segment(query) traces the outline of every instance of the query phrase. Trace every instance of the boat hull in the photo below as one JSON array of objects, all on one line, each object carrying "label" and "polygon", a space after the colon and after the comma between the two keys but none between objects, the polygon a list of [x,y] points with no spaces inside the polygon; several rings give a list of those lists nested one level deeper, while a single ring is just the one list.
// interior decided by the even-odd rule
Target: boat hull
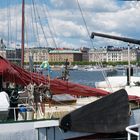
[{"label": "boat hull", "polygon": [[[17,140],[21,139],[28,140],[30,136],[30,140],[34,140],[38,139],[43,140],[49,139],[50,140],[78,140],[83,139],[81,140],[93,139],[101,139],[99,140],[106,138],[127,137],[125,129],[123,132],[115,133],[88,133],[80,132],[68,131],[66,132],[59,128],[59,120],[40,120],[42,121],[37,120],[35,121],[21,121],[9,123],[0,123],[0,138],[2,139],[9,140],[9,138],[12,139]],[[131,115],[129,121],[130,124],[133,124],[140,123],[139,114],[140,116],[140,109],[134,109],[136,110],[132,110]]]}]

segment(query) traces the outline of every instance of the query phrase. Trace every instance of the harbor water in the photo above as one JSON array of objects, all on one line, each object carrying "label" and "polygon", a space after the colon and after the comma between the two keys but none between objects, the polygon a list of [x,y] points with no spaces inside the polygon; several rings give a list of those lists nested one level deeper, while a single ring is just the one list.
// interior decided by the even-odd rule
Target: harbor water
[{"label": "harbor water", "polygon": [[[95,87],[95,82],[97,82],[105,80],[105,77],[108,76],[125,76],[126,74],[126,69],[118,70],[114,69],[113,71],[107,71],[99,70],[101,71],[97,70],[92,71],[78,70],[70,70],[69,73],[70,74],[69,79],[70,82],[78,83],[83,85],[92,86],[90,87]],[[50,76],[51,74],[51,78],[61,77],[62,73],[62,70],[56,71],[52,70]],[[140,76],[140,69],[138,68],[134,68],[133,73],[134,76]],[[44,75],[47,75],[47,73],[45,70]]]}]

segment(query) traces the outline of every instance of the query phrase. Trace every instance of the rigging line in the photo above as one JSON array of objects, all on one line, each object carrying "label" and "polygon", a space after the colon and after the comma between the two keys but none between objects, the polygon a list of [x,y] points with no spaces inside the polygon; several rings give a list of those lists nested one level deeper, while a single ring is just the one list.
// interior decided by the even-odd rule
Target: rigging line
[{"label": "rigging line", "polygon": [[[53,42],[56,48],[58,48],[58,46],[55,39],[56,38],[56,33],[54,28],[54,26],[52,21],[52,26],[51,26],[52,28],[50,28],[50,24],[48,19],[48,26]],[[47,4],[46,1],[44,0],[45,5],[43,5],[44,7],[43,9],[47,20],[47,17],[50,17],[51,20],[52,20],[52,18],[47,6]],[[63,60],[61,55],[60,55],[60,52],[59,49],[57,50],[59,55],[58,55],[58,59],[60,61]],[[48,15],[46,14],[47,11]],[[45,9],[46,9],[46,12],[45,12]],[[51,30],[51,29],[53,29]],[[52,30],[54,30],[52,31]],[[45,5],[46,5],[46,6]],[[54,34],[53,34],[54,33]]]},{"label": "rigging line", "polygon": [[[86,21],[85,20],[82,9],[78,0],[76,0],[78,7],[82,16],[83,21],[85,25],[89,38],[90,36],[90,32],[89,32]],[[111,89],[111,91],[113,91],[110,83],[108,79],[109,78],[106,78],[107,82],[107,83]],[[98,65],[99,64],[102,69],[103,67],[102,62],[98,61]],[[106,71],[102,70],[102,73],[105,80],[106,74],[105,76],[105,72]],[[90,37],[90,40],[92,47],[94,47],[92,39]],[[99,58],[99,56],[97,54],[96,56]],[[101,59],[99,59],[99,60],[100,60]]]},{"label": "rigging line", "polygon": [[[89,38],[90,36],[90,32],[89,32],[86,21],[85,20],[84,15],[82,9],[78,0],[76,0],[77,2],[77,4],[81,14],[83,22],[84,22]],[[90,41],[93,48],[94,48],[93,42],[90,37],[90,40]]]},{"label": "rigging line", "polygon": [[[37,23],[37,18],[35,8],[35,2],[36,1],[32,0],[32,6],[35,18],[36,31],[36,35],[38,42],[39,47],[41,47],[39,36],[39,33]],[[37,79],[38,81],[39,84],[39,74]]]},{"label": "rigging line", "polygon": [[33,32],[33,34],[35,38],[36,41],[37,39],[37,35],[35,34],[35,30],[33,18],[33,7],[31,6],[30,10],[31,8],[31,25]]},{"label": "rigging line", "polygon": [[[6,21],[7,21],[6,18],[7,17],[6,13],[6,9],[5,7],[3,11],[4,13],[4,24],[5,22],[4,26],[7,27],[6,24],[7,24]],[[3,35],[2,35],[4,39],[5,41],[6,39],[6,37],[7,33],[5,29],[3,32]],[[1,8],[1,10],[2,10],[2,9]]]},{"label": "rigging line", "polygon": [[[48,20],[48,24],[47,24],[51,35],[52,37],[53,42],[56,48],[58,48],[58,46],[55,39],[56,35],[55,37],[56,34],[53,23],[52,21],[52,26],[51,26],[53,30],[53,31],[51,30],[49,20]],[[49,19],[46,13],[46,12],[47,12],[51,19],[51,16],[48,9],[46,1],[44,0],[45,4],[45,6],[43,3],[43,8],[42,8],[46,17],[47,18],[45,19]],[[45,8],[46,10],[46,11],[45,13]],[[46,8],[45,7],[46,4]],[[54,32],[54,35],[53,33]]]},{"label": "rigging line", "polygon": [[13,35],[11,28],[12,30],[12,23],[11,25],[12,21],[12,17],[11,19],[12,13],[12,9],[11,11],[12,5],[11,1],[10,3],[9,10],[9,25],[10,29],[9,32],[10,30],[9,34],[9,38],[10,40],[9,41],[11,45],[12,39],[12,33]]},{"label": "rigging line", "polygon": [[[16,27],[15,27],[15,40],[14,43],[15,43],[15,46],[14,46],[15,47],[15,59],[17,58],[17,53],[16,53],[16,42],[17,42],[17,16],[16,13],[19,13],[17,12],[17,3],[15,4],[14,12],[15,12],[15,21],[16,23],[15,23]],[[16,60],[15,61],[16,61]]]},{"label": "rigging line", "polygon": [[35,9],[35,5],[34,0],[32,0],[33,12],[34,12],[35,20],[36,31],[37,37],[37,41],[39,46],[37,47],[40,47],[41,46],[39,36],[38,26],[37,21],[36,13]]},{"label": "rigging line", "polygon": [[9,13],[10,8],[9,7],[9,2],[10,4],[9,0],[7,0],[7,28],[8,26],[7,31],[7,37],[8,35],[7,39],[8,37],[7,42],[7,47],[9,47],[9,38],[10,30],[9,23],[9,19],[10,15],[9,17],[10,11]]},{"label": "rigging line", "polygon": [[[28,34],[27,29],[28,31],[27,26],[28,24],[29,26],[28,18],[26,18],[25,23],[25,33],[26,37],[25,35],[25,41],[27,45],[27,48],[29,43],[28,38]],[[29,51],[28,52],[29,54]]]},{"label": "rigging line", "polygon": [[[37,6],[36,7],[36,11],[40,24],[39,24],[42,30],[45,40],[47,44],[47,46],[49,46],[48,43],[46,35],[42,25],[41,19],[39,14]],[[34,2],[35,2],[35,1],[34,0]]]},{"label": "rigging line", "polygon": [[[56,48],[58,48],[57,42],[56,42],[55,38],[56,38],[56,32],[55,32],[54,26],[52,21],[52,26],[51,26],[52,28],[50,28],[50,23],[49,20],[48,20],[48,24],[47,25],[48,25],[48,29],[49,29],[52,39],[52,40]],[[43,12],[45,13],[46,19],[49,19],[50,16],[51,20],[52,20],[51,15],[48,9],[46,1],[44,0],[45,5],[43,4],[43,8],[42,9],[43,9]],[[62,59],[61,55],[58,55],[58,59],[60,62]],[[58,50],[58,53],[59,53],[59,50]],[[47,10],[45,11],[45,9]],[[48,13],[46,14],[46,12]],[[53,29],[51,30],[51,29]],[[52,30],[54,30],[52,31]],[[45,5],[46,5],[46,6]],[[47,14],[48,14],[48,15]]]},{"label": "rigging line", "polygon": [[[26,36],[25,36],[26,38],[25,39],[26,40],[26,44],[27,44],[27,53],[28,53],[28,55],[30,57],[29,40],[28,40],[28,37],[29,35],[28,35],[28,28],[30,27],[26,25],[31,25],[29,24],[30,23],[27,17],[25,21],[25,34]],[[33,75],[32,72],[30,72],[30,77],[31,77],[31,84],[33,82]],[[29,58],[29,61],[30,61],[30,58]],[[31,22],[31,24],[33,23]],[[31,18],[32,21],[32,18]],[[32,8],[31,8],[32,9]],[[32,12],[31,13],[32,13]],[[34,27],[34,26],[33,26]],[[33,29],[34,29],[34,28]],[[30,29],[29,29],[30,30]],[[34,31],[34,30],[33,31]]]}]

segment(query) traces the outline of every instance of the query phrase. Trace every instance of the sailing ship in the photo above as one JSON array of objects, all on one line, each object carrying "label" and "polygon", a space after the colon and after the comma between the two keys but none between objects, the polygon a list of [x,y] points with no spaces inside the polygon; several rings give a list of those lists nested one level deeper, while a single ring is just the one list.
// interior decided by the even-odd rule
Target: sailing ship
[{"label": "sailing ship", "polygon": [[[40,102],[36,103],[38,108],[38,110],[36,110],[29,101],[25,104],[19,104],[19,110],[20,110],[18,115],[22,116],[26,112],[27,117],[22,119],[16,118],[16,107],[14,108],[15,112],[12,122],[8,122],[6,117],[3,119],[0,127],[2,127],[1,136],[5,136],[5,132],[7,137],[15,137],[17,133],[22,132],[22,136],[20,137],[25,137],[28,133],[32,134],[32,138],[35,139],[37,136],[41,139],[47,139],[45,138],[55,139],[56,136],[58,140],[61,139],[65,139],[77,137],[93,135],[98,133],[102,133],[106,134],[124,131],[126,126],[130,124],[134,124],[140,120],[136,120],[136,117],[139,110],[132,110],[130,118],[129,112],[129,108],[128,99],[134,99],[138,104],[139,98],[135,96],[128,96],[125,90],[121,90],[115,93],[111,94],[105,91],[90,87],[81,85],[58,79],[50,79],[50,90],[52,94],[52,97],[48,96],[48,92],[46,92],[45,100],[47,99],[45,103],[45,114],[41,115],[41,107]],[[15,82],[19,85],[29,85],[31,82],[31,76],[33,82],[37,85],[48,85],[48,79],[42,75],[40,75],[35,73],[29,72],[11,63],[5,59],[1,57],[0,63],[2,64],[0,70],[1,75],[4,82]],[[83,96],[82,98],[77,98],[76,104],[73,97],[66,106],[66,102],[61,102],[58,99],[64,97],[62,93],[78,96]],[[56,97],[57,99],[53,105],[53,101],[50,105],[50,99],[52,100]],[[15,130],[8,133],[6,131],[12,128]],[[92,98],[91,96],[97,97],[99,98]],[[36,130],[38,130],[38,134],[35,133]],[[84,96],[90,96],[89,98],[85,97]],[[40,96],[39,92],[37,96]],[[6,124],[3,122],[7,121]],[[32,117],[29,116],[32,114]]]},{"label": "sailing ship", "polygon": [[[6,110],[7,116],[2,117],[0,127],[1,128],[0,135],[1,139],[17,139],[32,140],[39,139],[43,140],[48,139],[54,140],[71,139],[84,136],[94,135],[98,133],[104,133],[104,134],[120,132],[125,130],[125,127],[129,125],[129,123],[136,123],[135,116],[137,112],[133,112],[130,120],[129,111],[128,99],[133,99],[138,102],[139,98],[135,96],[128,96],[125,90],[121,90],[112,94],[109,92],[94,88],[82,85],[59,79],[50,79],[38,73],[31,72],[24,70],[24,0],[22,2],[22,40],[22,62],[20,67],[12,63],[0,56],[0,89],[7,91],[7,85],[5,89],[2,84],[8,85],[8,83],[14,83],[15,87],[9,95],[10,102],[7,106],[8,110]],[[17,86],[26,87],[25,92],[28,95],[27,102],[22,100],[18,103],[19,92],[17,92]],[[66,105],[66,100],[68,103],[68,99],[64,99],[61,103],[59,99],[64,94],[66,94],[79,97],[77,99],[73,98],[70,100],[68,105]],[[40,103],[40,100],[45,101]],[[23,91],[20,95],[24,94]]]}]

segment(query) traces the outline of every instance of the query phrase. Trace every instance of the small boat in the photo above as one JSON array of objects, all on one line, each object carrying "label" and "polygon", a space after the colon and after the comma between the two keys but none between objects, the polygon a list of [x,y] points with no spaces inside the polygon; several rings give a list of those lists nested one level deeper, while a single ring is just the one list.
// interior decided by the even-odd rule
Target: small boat
[{"label": "small boat", "polygon": [[106,91],[111,92],[111,91],[114,92],[120,89],[125,89],[127,91],[128,95],[140,96],[139,92],[140,88],[136,83],[138,83],[140,81],[140,77],[135,76],[131,76],[131,81],[130,85],[127,85],[127,76],[112,76],[110,77],[105,77],[107,78],[103,81],[95,82],[95,87],[99,89],[102,89]]},{"label": "small boat", "polygon": [[75,65],[75,66],[68,68],[70,70],[78,70],[78,65]]}]

